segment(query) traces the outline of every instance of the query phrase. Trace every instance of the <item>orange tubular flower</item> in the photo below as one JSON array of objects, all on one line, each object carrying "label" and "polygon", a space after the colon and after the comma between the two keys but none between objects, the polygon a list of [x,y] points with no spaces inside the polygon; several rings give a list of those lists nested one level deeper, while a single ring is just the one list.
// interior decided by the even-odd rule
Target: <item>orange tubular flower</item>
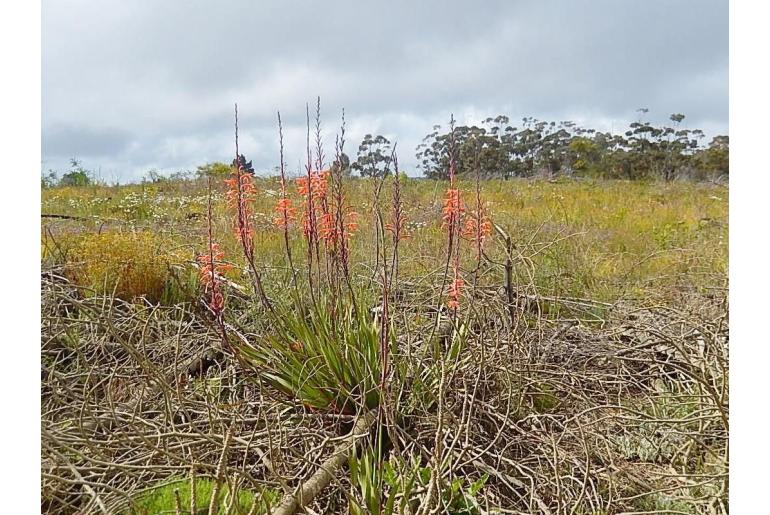
[{"label": "orange tubular flower", "polygon": [[462,235],[467,238],[480,245],[483,245],[484,241],[492,234],[492,225],[491,221],[487,215],[483,214],[479,217],[470,217],[465,220]]},{"label": "orange tubular flower", "polygon": [[[304,198],[302,220],[303,234],[310,239],[315,220],[318,225],[318,235],[328,243],[334,239],[334,219],[328,209],[327,201],[328,182],[331,171],[310,171],[310,177],[297,177],[296,182],[299,195]],[[307,207],[312,201],[312,210]]]},{"label": "orange tubular flower", "polygon": [[459,223],[459,218],[465,211],[465,209],[460,198],[460,194],[459,189],[451,188],[447,190],[444,200],[444,204],[442,210],[442,217],[445,225],[452,227],[454,223]]},{"label": "orange tubular flower", "polygon": [[397,224],[393,223],[385,223],[385,230],[389,232],[393,235],[394,240],[397,238],[399,242],[411,238],[411,234],[409,232],[406,228],[406,224],[407,220],[402,215]]},{"label": "orange tubular flower", "polygon": [[296,219],[296,209],[291,206],[292,202],[291,199],[285,198],[279,198],[276,204],[275,212],[279,215],[274,219],[274,223],[278,228],[287,229],[290,223]]},{"label": "orange tubular flower", "polygon": [[224,181],[228,188],[226,194],[226,198],[229,206],[236,211],[235,220],[235,235],[242,244],[248,260],[251,256],[253,249],[253,240],[254,232],[251,226],[252,206],[255,199],[256,191],[251,174],[243,172],[242,166],[231,173],[231,178]]},{"label": "orange tubular flower", "polygon": [[212,243],[210,253],[205,254],[198,256],[198,261],[201,266],[200,276],[201,282],[205,285],[210,284],[220,278],[225,271],[230,270],[232,266],[223,262],[224,253],[220,248],[219,243]]},{"label": "orange tubular flower", "polygon": [[343,223],[344,227],[342,235],[340,230],[335,213],[330,211],[319,215],[319,234],[321,238],[328,246],[333,247],[337,245],[344,238],[346,242],[352,234],[357,230],[358,226],[357,218],[359,217],[358,212],[350,211],[343,216],[347,219]]},{"label": "orange tubular flower", "polygon": [[308,193],[308,177],[298,177],[296,180],[299,196],[306,197]]},{"label": "orange tubular flower", "polygon": [[314,172],[311,177],[312,185],[312,190],[313,194],[316,199],[322,199],[326,198],[328,186],[328,181],[330,174],[330,170],[324,170],[319,172]]},{"label": "orange tubular flower", "polygon": [[298,177],[296,180],[299,196],[307,197],[309,187],[314,199],[323,199],[326,197],[328,185],[328,180],[330,173],[327,169],[324,171],[315,171],[310,173],[310,183],[308,183],[308,177]]},{"label": "orange tubular flower", "polygon": [[323,240],[328,244],[334,244],[337,240],[336,224],[332,213],[329,212],[320,214],[319,223],[319,234],[322,240]]},{"label": "orange tubular flower", "polygon": [[220,249],[219,244],[211,242],[209,252],[198,257],[198,261],[200,265],[200,278],[201,282],[204,286],[205,293],[209,295],[209,308],[216,314],[220,314],[224,308],[224,297],[221,290],[222,277],[225,271],[230,270],[232,266],[223,262],[224,252]]},{"label": "orange tubular flower", "polygon": [[459,301],[461,293],[461,290],[465,283],[461,278],[457,277],[449,286],[447,306],[450,309],[456,310],[459,306]]}]

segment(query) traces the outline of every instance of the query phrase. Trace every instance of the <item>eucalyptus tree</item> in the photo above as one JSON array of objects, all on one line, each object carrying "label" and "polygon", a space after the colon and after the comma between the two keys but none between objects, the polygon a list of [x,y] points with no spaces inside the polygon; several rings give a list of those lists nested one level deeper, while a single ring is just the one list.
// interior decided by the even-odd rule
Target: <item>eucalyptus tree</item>
[{"label": "eucalyptus tree", "polygon": [[367,133],[359,146],[356,161],[349,167],[358,172],[363,177],[384,177],[390,174],[391,158],[392,149],[391,142],[385,137],[381,135],[373,136]]}]

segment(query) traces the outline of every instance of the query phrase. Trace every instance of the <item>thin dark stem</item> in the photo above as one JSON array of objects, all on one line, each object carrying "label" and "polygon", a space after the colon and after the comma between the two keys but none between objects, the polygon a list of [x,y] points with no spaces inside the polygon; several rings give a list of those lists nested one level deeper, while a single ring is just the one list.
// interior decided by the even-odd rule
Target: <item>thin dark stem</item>
[{"label": "thin dark stem", "polygon": [[253,278],[254,287],[264,307],[273,312],[273,307],[265,293],[261,278],[261,275],[257,269],[254,258],[253,240],[249,230],[251,226],[245,202],[242,184],[243,167],[241,163],[238,144],[238,108],[236,102],[235,107],[235,133],[236,155],[235,165],[237,194],[237,225],[239,233],[239,238]]},{"label": "thin dark stem", "polygon": [[[212,179],[209,175],[208,180],[207,226],[208,236],[209,268],[212,300],[218,292],[218,279],[216,275],[214,256],[213,216],[212,199]],[[224,321],[223,309],[218,309],[214,312],[217,325],[221,333],[223,350],[232,350],[227,337]]]},{"label": "thin dark stem", "polygon": [[[283,220],[283,233],[285,250],[289,266],[291,271],[293,284],[296,292],[298,287],[295,268],[293,262],[289,239],[288,228],[289,220],[287,211],[285,207],[281,213]],[[287,193],[285,169],[283,136],[282,123],[280,111],[277,111],[279,132],[280,166],[281,198],[285,203],[287,200]]]},{"label": "thin dark stem", "polygon": [[312,187],[312,155],[310,143],[310,126],[309,105],[306,103],[306,125],[307,129],[306,140],[307,161],[306,168],[306,178],[307,182],[305,208],[305,228],[308,246],[307,259],[307,271],[310,293],[315,305],[315,296],[313,276],[313,254],[314,246],[318,257],[318,248],[316,234],[316,221]]}]

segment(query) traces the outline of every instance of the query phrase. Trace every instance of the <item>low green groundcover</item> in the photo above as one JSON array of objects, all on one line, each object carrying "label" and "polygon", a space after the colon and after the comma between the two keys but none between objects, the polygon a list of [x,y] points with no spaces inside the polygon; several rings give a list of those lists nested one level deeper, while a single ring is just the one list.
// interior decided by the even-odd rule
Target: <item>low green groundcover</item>
[{"label": "low green groundcover", "polygon": [[[176,514],[175,506],[174,490],[178,490],[183,513],[189,513],[190,501],[190,481],[186,477],[148,490],[141,494],[135,501],[134,506],[124,513],[127,515]],[[233,514],[246,515],[256,501],[257,505],[256,513],[268,513],[270,508],[278,503],[280,496],[278,492],[266,488],[260,492],[244,489],[237,492],[237,501]],[[196,478],[195,484],[196,498],[196,514],[207,514],[215,482],[205,478]],[[229,494],[227,486],[223,484],[219,494],[219,509],[217,513],[225,514],[225,500],[229,500]]]}]

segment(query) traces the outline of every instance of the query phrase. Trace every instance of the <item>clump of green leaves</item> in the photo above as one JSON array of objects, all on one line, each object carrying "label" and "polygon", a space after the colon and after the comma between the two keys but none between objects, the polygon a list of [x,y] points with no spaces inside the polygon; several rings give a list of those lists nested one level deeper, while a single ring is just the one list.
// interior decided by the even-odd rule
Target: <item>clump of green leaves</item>
[{"label": "clump of green leaves", "polygon": [[[422,466],[414,455],[409,461],[394,457],[381,462],[378,458],[378,448],[367,447],[357,455],[351,456],[349,463],[351,483],[357,491],[350,501],[350,513],[354,515],[372,514],[377,515],[388,515],[400,513],[413,513],[419,505],[419,493],[425,491],[431,480],[431,468]],[[477,497],[489,477],[484,475],[474,481],[467,478],[455,478],[450,482],[441,482],[439,497],[446,513],[454,515],[476,515],[482,513]]]},{"label": "clump of green leaves", "polygon": [[274,333],[252,344],[239,344],[239,349],[247,365],[252,366],[269,384],[313,408],[353,413],[359,405],[371,409],[376,408],[380,401],[379,385],[381,369],[379,350],[380,342],[379,321],[348,300],[330,301],[318,298],[318,302],[309,306],[297,304],[276,309]]}]

